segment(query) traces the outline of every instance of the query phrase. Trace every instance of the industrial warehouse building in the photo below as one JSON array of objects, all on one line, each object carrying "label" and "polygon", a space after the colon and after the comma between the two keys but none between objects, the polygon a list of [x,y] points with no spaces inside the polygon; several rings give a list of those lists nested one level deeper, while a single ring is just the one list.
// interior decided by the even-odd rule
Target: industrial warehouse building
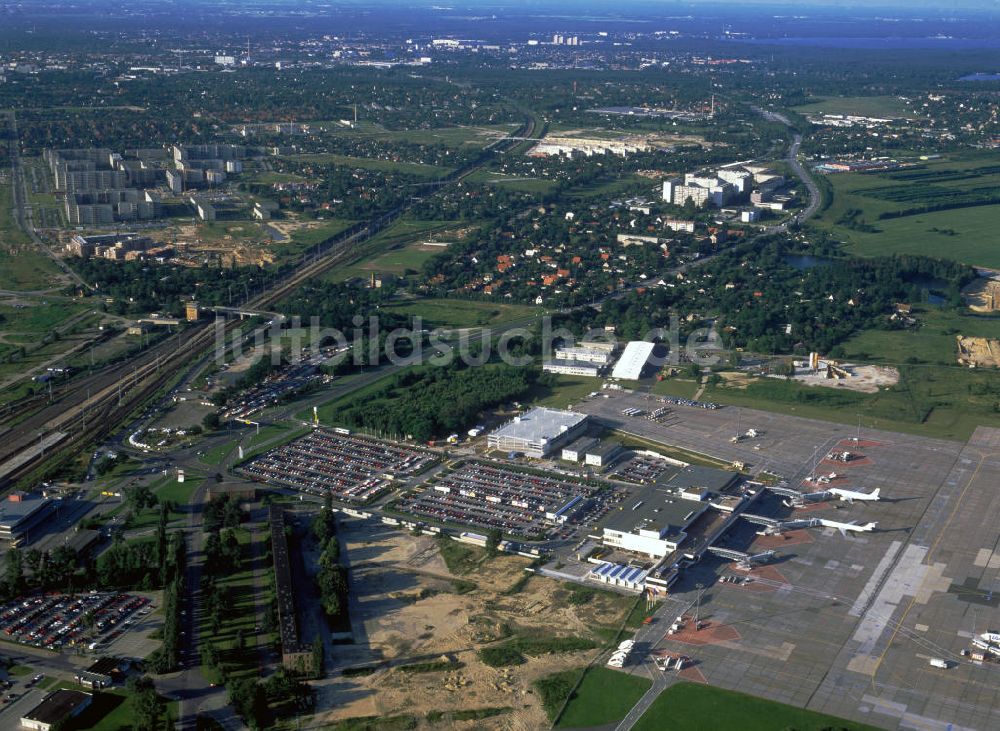
[{"label": "industrial warehouse building", "polygon": [[91,694],[80,691],[64,689],[60,689],[47,694],[40,703],[20,719],[21,727],[28,729],[32,729],[36,731],[50,731],[53,727],[62,726],[68,721],[83,712],[90,704],[93,698]]},{"label": "industrial warehouse building", "polygon": [[591,377],[599,377],[603,366],[593,362],[578,360],[570,360],[558,358],[543,362],[542,371],[557,374]]},{"label": "industrial warehouse building", "polygon": [[578,361],[594,363],[603,366],[609,364],[613,356],[613,348],[603,347],[595,347],[592,345],[585,346],[581,345],[576,347],[564,347],[555,349],[555,358],[558,359]]},{"label": "industrial warehouse building", "polygon": [[561,458],[566,461],[579,462],[586,454],[587,450],[592,449],[598,444],[597,440],[589,437],[582,437],[563,447],[561,454]]},{"label": "industrial warehouse building", "polygon": [[607,562],[602,562],[587,574],[587,578],[605,584],[624,588],[635,591],[643,591],[648,571],[641,568]]},{"label": "industrial warehouse building", "polygon": [[35,530],[50,514],[55,504],[52,499],[20,492],[14,492],[9,495],[7,499],[0,502],[0,540],[9,541],[15,544],[30,542],[34,537]]},{"label": "industrial warehouse building", "polygon": [[612,464],[615,460],[623,451],[621,445],[615,442],[607,442],[609,443],[597,444],[585,450],[585,458],[584,460],[587,465],[604,468]]},{"label": "industrial warehouse building", "polygon": [[612,378],[627,380],[638,380],[653,353],[655,347],[654,343],[643,341],[631,341],[626,347],[611,374]]},{"label": "industrial warehouse building", "polygon": [[580,436],[586,431],[589,416],[569,411],[538,407],[514,419],[488,435],[488,446],[492,449],[521,452],[527,456],[539,458],[544,457]]}]

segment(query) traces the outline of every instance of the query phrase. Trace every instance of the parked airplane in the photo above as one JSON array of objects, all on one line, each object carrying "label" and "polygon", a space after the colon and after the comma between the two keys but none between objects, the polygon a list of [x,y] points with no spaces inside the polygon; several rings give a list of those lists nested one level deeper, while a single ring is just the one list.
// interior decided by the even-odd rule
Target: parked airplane
[{"label": "parked airplane", "polygon": [[845,538],[848,532],[870,532],[874,530],[878,522],[872,522],[864,524],[860,524],[855,522],[847,523],[820,519],[820,524],[824,527],[829,527],[838,529]]},{"label": "parked airplane", "polygon": [[865,493],[857,491],[848,490],[843,488],[830,488],[828,491],[842,500],[852,503],[856,500],[861,501],[879,501],[880,488],[875,490],[871,493]]}]

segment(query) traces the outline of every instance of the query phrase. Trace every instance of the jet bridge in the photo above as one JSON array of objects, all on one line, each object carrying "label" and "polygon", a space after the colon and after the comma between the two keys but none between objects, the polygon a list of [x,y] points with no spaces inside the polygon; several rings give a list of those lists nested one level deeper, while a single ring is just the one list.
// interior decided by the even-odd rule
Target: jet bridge
[{"label": "jet bridge", "polygon": [[748,513],[742,513],[741,517],[754,524],[764,526],[773,526],[779,523],[778,520],[764,516]]},{"label": "jet bridge", "polygon": [[800,491],[788,487],[776,486],[767,486],[767,489],[774,493],[783,497],[796,498],[802,495]]}]

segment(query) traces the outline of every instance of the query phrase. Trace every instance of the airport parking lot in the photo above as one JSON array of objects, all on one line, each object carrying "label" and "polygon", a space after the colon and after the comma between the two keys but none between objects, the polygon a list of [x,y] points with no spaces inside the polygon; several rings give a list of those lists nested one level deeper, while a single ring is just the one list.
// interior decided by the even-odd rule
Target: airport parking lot
[{"label": "airport parking lot", "polygon": [[279,403],[283,397],[307,386],[314,380],[320,380],[324,377],[318,370],[318,362],[311,359],[308,362],[285,366],[269,376],[261,383],[244,390],[235,402],[222,412],[222,418],[239,420],[248,419],[268,407]]},{"label": "airport parking lot", "polygon": [[[1000,529],[995,518],[1000,512],[1000,430],[979,428],[967,444],[872,430],[857,432],[857,428],[746,409],[674,408],[675,421],[668,425],[622,416],[623,407],[643,407],[644,395],[621,394],[608,399],[587,399],[578,409],[647,439],[768,469],[784,476],[790,488],[806,491],[839,487],[870,493],[879,488],[883,499],[877,502],[825,501],[794,510],[775,495],[761,497],[749,512],[775,518],[819,517],[844,522],[878,522],[875,532],[843,535],[831,528],[807,528],[773,536],[758,536],[760,527],[739,519],[723,538],[725,547],[752,553],[775,549],[775,561],[749,571],[752,583],[718,582],[719,575],[745,575],[723,559],[709,557],[690,569],[672,591],[670,608],[678,601],[693,603],[702,584],[701,613],[720,631],[682,641],[650,627],[640,631],[643,648],[682,652],[698,644],[696,669],[709,683],[888,728],[952,730],[1000,728],[1000,663],[977,663],[962,654],[977,633],[1000,626]],[[848,451],[857,456],[846,463],[823,461],[834,451]],[[838,475],[820,486],[805,479],[814,472]],[[753,428],[760,436],[732,443],[734,434]],[[947,660],[948,669],[930,665],[930,659]]]},{"label": "airport parking lot", "polygon": [[321,496],[331,493],[335,499],[362,504],[373,499],[387,489],[394,478],[409,477],[424,471],[437,461],[436,455],[420,450],[401,447],[385,442],[337,433],[331,430],[318,429],[303,437],[260,455],[241,467],[240,471],[252,479]]},{"label": "airport parking lot", "polygon": [[101,651],[134,629],[154,609],[151,600],[143,596],[113,592],[94,592],[80,595],[49,594],[17,599],[0,607],[0,631],[6,640],[57,651],[66,648],[84,649],[95,652]]},{"label": "airport parking lot", "polygon": [[405,497],[395,505],[398,510],[444,522],[486,528],[495,528],[517,536],[539,538],[566,531],[560,527],[588,506],[588,498],[595,490],[591,487],[552,476],[520,471],[478,462],[468,462],[449,472],[441,473],[418,493]]},{"label": "airport parking lot", "polygon": [[623,460],[614,468],[613,475],[616,479],[638,484],[652,484],[670,468],[670,464],[665,459],[639,454],[633,454],[630,459]]}]

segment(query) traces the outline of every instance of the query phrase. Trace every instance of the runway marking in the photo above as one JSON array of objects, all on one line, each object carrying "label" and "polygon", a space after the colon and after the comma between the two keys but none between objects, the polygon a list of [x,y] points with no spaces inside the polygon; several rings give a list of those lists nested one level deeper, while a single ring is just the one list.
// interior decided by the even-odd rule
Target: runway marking
[{"label": "runway marking", "polygon": [[880,561],[860,594],[849,611],[849,616],[860,617],[871,598],[875,590],[881,582],[884,576],[889,570],[902,546],[901,541],[893,541]]},{"label": "runway marking", "polygon": [[879,697],[866,694],[862,697],[863,702],[872,704],[871,711],[898,719],[900,727],[922,731],[977,731],[969,727],[962,726],[946,721],[942,721],[917,714],[908,712],[905,704],[889,701]]},{"label": "runway marking", "polygon": [[857,652],[848,664],[849,670],[866,674],[870,668],[873,673],[879,663],[872,653],[891,621],[892,614],[899,606],[905,596],[913,596],[915,601],[920,592],[930,567],[922,564],[927,552],[926,548],[912,544],[907,546],[895,567],[889,575],[872,604],[864,611],[864,615],[857,627],[852,639],[861,644]]},{"label": "runway marking", "polygon": [[[931,556],[937,548],[944,536],[948,533],[950,526],[962,503],[967,492],[974,483],[987,459],[995,454],[981,454],[978,463],[972,474],[955,503],[950,515],[926,555]],[[874,688],[877,673],[894,640],[916,602],[917,597],[913,596],[896,625],[885,647],[871,671],[871,681]],[[960,460],[963,464],[972,462],[964,458]]]},{"label": "runway marking", "polygon": [[977,567],[989,569],[996,569],[1000,568],[1000,552],[987,548],[981,548],[978,552],[973,564]]}]

